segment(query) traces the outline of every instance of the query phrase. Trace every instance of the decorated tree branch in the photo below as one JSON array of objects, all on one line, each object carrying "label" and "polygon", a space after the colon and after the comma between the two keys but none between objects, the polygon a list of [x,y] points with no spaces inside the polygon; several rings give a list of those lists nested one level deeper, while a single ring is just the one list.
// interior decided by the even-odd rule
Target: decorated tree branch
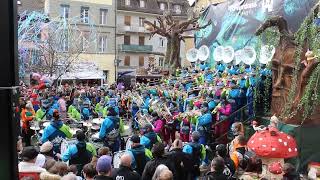
[{"label": "decorated tree branch", "polygon": [[182,22],[181,22],[173,17],[171,13],[166,15],[157,17],[157,21],[152,22],[148,21],[144,21],[147,31],[148,29],[151,33],[150,38],[151,38],[156,34],[157,34],[166,38],[167,40],[167,48],[166,52],[165,61],[166,66],[170,68],[170,69],[179,68],[181,67],[180,56],[180,45],[181,41],[184,41],[183,33],[190,31],[198,30],[204,28],[212,24],[210,20],[206,25],[202,26],[200,26],[197,22],[199,18],[200,17],[194,17],[186,21]]}]

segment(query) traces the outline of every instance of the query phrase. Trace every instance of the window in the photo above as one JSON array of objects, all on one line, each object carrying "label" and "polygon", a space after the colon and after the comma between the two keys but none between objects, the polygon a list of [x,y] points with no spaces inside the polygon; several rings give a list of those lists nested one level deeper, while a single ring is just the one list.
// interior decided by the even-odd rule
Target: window
[{"label": "window", "polygon": [[99,52],[103,53],[104,52],[106,51],[106,43],[107,45],[106,40],[107,40],[105,36],[101,36],[100,38],[99,36]]},{"label": "window", "polygon": [[159,45],[160,47],[164,47],[164,45],[165,41],[164,43],[165,39],[161,37],[159,39]]},{"label": "window", "polygon": [[17,0],[17,5],[21,5],[21,1],[19,0]]},{"label": "window", "polygon": [[174,5],[173,8],[175,13],[177,14],[181,14],[181,6],[179,5]]},{"label": "window", "polygon": [[130,6],[130,0],[125,0],[125,4],[126,6]]},{"label": "window", "polygon": [[144,24],[145,18],[139,17],[139,25],[140,27],[144,27]]},{"label": "window", "polygon": [[139,66],[142,67],[144,66],[144,56],[139,56]]},{"label": "window", "polygon": [[125,56],[124,62],[124,66],[130,66],[130,56]]},{"label": "window", "polygon": [[140,4],[139,2],[140,5],[140,8],[145,8],[145,0],[140,0]]},{"label": "window", "polygon": [[159,65],[160,67],[164,66],[164,58],[163,57],[159,57]]},{"label": "window", "polygon": [[124,22],[125,20],[124,24],[127,26],[130,26],[131,24],[131,16],[125,16]]},{"label": "window", "polygon": [[87,7],[81,7],[81,14],[80,15],[82,24],[83,23],[89,23],[89,8]]},{"label": "window", "polygon": [[142,46],[144,45],[145,41],[145,37],[143,36],[139,36],[139,45]]},{"label": "window", "polygon": [[66,19],[70,18],[69,17],[69,5],[61,5],[61,15],[60,13],[61,17],[61,18]]},{"label": "window", "polygon": [[124,38],[124,44],[126,45],[130,45],[130,36],[129,35],[125,35]]},{"label": "window", "polygon": [[103,25],[107,24],[107,14],[108,10],[106,9],[100,9],[100,24]]},{"label": "window", "polygon": [[160,3],[160,8],[161,10],[165,10],[166,8],[166,7],[165,3]]}]

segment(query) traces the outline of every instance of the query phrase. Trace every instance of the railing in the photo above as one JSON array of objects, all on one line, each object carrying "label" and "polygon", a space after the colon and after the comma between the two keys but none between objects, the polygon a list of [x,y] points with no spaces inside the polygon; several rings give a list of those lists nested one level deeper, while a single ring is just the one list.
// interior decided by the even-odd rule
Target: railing
[{"label": "railing", "polygon": [[118,29],[118,33],[132,32],[145,33],[150,33],[150,31],[146,30],[145,27],[135,26],[131,26],[123,25],[117,28]]},{"label": "railing", "polygon": [[127,52],[140,53],[151,53],[153,50],[153,46],[151,45],[120,45],[119,50],[123,52]]},{"label": "railing", "polygon": [[[235,111],[230,115],[226,118],[217,122],[213,125],[212,124],[212,129],[214,130],[216,126],[217,126],[226,121],[231,121],[236,122],[242,122],[244,124],[249,122],[254,115],[255,114],[251,114],[250,116],[249,109],[250,108],[252,108],[253,102],[251,102],[247,104]],[[231,129],[230,129],[225,133],[223,134],[218,137],[215,137],[214,141],[218,141],[222,138],[227,136],[231,131]],[[236,121],[235,120],[235,118],[238,118],[238,120]],[[246,112],[247,110],[248,112],[248,113]],[[252,111],[253,113],[253,108]]]}]

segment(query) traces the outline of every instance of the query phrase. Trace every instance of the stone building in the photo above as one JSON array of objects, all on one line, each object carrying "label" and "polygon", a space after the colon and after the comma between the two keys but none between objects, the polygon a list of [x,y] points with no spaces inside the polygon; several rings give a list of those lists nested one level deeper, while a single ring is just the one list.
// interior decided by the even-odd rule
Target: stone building
[{"label": "stone building", "polygon": [[[169,9],[172,11],[174,17],[183,20],[187,20],[187,9],[189,6],[187,0],[169,0],[171,1],[163,0],[117,0],[117,40],[119,67],[119,71],[131,71],[135,74],[143,73],[143,71],[149,67],[149,61],[155,60],[156,64],[160,67],[164,65],[164,59],[167,45],[166,38],[155,34],[150,40],[150,33],[144,28],[144,20],[148,20],[152,22],[156,21],[156,17],[161,15]],[[184,56],[185,52],[185,44],[181,43],[181,55]]]}]

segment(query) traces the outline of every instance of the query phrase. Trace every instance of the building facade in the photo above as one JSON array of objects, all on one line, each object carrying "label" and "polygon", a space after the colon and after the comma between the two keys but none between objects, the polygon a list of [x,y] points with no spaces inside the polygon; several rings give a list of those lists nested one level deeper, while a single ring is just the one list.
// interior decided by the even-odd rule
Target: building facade
[{"label": "building facade", "polygon": [[[86,50],[79,55],[79,60],[87,62],[93,62],[103,71],[106,78],[105,83],[111,84],[115,82],[116,76],[115,55],[116,51],[115,40],[115,1],[117,0],[45,0],[44,8],[44,12],[52,18],[63,18],[67,19],[74,18],[78,18],[79,20],[76,26],[84,33],[83,44],[86,43]],[[86,37],[86,33],[92,35],[92,31],[95,31],[95,38],[91,37]],[[66,42],[69,43],[75,43],[73,42]]]},{"label": "building facade", "polygon": [[[162,15],[170,6],[174,17],[183,20],[187,20],[187,10],[188,2],[183,0],[170,0],[169,2],[166,0],[117,0],[117,41],[118,53],[117,57],[118,61],[118,68],[119,72],[124,71],[131,71],[136,74],[148,68],[150,59],[154,59],[157,66],[164,66],[165,56],[167,44],[166,38],[156,34],[150,39],[150,32],[145,29],[144,25],[144,21],[147,20],[151,22],[154,22],[158,16]],[[184,51],[184,45],[182,42],[181,51]]]}]

